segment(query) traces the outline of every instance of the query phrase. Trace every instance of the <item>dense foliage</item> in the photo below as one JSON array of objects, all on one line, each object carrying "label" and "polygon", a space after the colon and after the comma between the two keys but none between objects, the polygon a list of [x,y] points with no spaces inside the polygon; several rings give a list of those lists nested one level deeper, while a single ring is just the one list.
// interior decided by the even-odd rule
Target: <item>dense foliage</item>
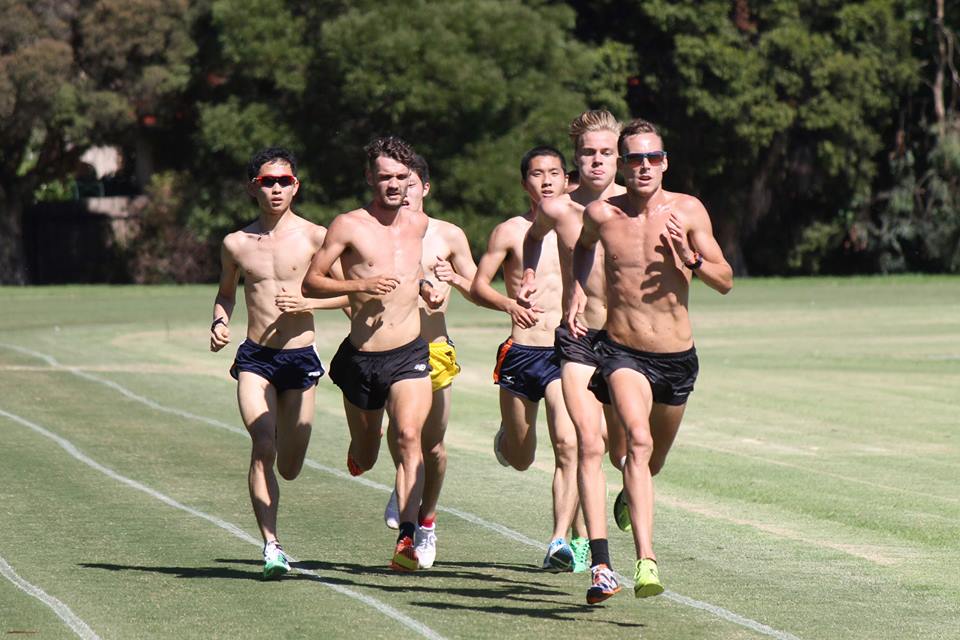
[{"label": "dense foliage", "polygon": [[[565,131],[568,121],[587,107],[607,107],[623,118],[640,115],[661,123],[671,159],[666,188],[697,194],[707,204],[726,252],[740,273],[960,271],[960,128],[956,112],[958,77],[953,26],[960,24],[959,3],[882,0],[843,1],[649,0],[645,2],[512,0],[320,0],[82,0],[0,1],[6,20],[0,29],[0,225],[0,282],[25,282],[20,218],[31,201],[76,173],[79,154],[93,143],[118,145],[127,159],[126,175],[151,197],[140,229],[156,236],[130,244],[137,280],[194,279],[206,261],[192,261],[189,276],[172,272],[184,261],[161,259],[166,252],[211,250],[221,235],[256,214],[241,189],[245,161],[254,149],[270,144],[289,145],[302,159],[299,211],[320,222],[364,199],[362,146],[373,136],[393,132],[410,140],[430,161],[434,185],[427,211],[463,225],[478,251],[495,222],[525,207],[518,174],[518,158],[530,145],[548,143],[570,150]],[[178,226],[177,234],[156,233],[159,222]]]}]

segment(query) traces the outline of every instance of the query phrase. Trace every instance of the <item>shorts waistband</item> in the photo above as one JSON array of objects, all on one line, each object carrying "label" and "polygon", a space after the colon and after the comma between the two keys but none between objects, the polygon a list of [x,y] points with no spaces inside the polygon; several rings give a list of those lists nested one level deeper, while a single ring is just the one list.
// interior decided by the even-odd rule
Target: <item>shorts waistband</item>
[{"label": "shorts waistband", "polygon": [[599,339],[617,348],[633,355],[651,359],[675,359],[689,356],[696,355],[696,350],[695,345],[686,350],[678,352],[656,352],[640,351],[619,343],[611,339],[608,334],[604,331]]},{"label": "shorts waistband", "polygon": [[293,353],[310,352],[315,351],[315,345],[286,349],[279,349],[262,345],[247,337],[241,345],[251,349],[253,349],[270,353]]},{"label": "shorts waistband", "polygon": [[552,352],[556,349],[553,345],[545,346],[537,346],[527,345],[515,342],[512,338],[508,338],[504,343],[512,348],[514,347],[519,348],[530,350],[543,351],[548,351]]},{"label": "shorts waistband", "polygon": [[380,351],[363,351],[357,348],[350,340],[349,336],[343,341],[347,346],[355,352],[367,356],[376,357],[392,355],[421,345],[427,348],[427,344],[419,335],[410,342],[392,349]]}]

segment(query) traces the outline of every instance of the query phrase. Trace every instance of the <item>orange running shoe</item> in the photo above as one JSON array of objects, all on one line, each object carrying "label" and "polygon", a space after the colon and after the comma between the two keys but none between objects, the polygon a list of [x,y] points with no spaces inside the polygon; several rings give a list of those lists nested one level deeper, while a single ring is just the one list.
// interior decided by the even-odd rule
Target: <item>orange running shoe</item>
[{"label": "orange running shoe", "polygon": [[392,570],[403,572],[412,572],[418,569],[419,563],[413,539],[409,536],[403,536],[397,543],[393,557],[390,566]]}]

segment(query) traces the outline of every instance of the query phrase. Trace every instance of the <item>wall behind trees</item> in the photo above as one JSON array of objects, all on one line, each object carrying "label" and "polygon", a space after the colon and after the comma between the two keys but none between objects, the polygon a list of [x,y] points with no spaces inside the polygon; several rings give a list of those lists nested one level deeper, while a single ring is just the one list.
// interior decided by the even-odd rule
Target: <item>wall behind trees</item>
[{"label": "wall behind trees", "polygon": [[[141,214],[141,235],[126,245],[129,278],[142,282],[213,279],[219,238],[257,215],[243,191],[245,161],[257,148],[281,143],[299,155],[303,185],[296,210],[321,223],[364,201],[363,144],[387,132],[407,138],[430,161],[433,187],[426,210],[464,226],[477,252],[498,220],[526,208],[517,163],[527,147],[547,143],[571,152],[565,133],[568,122],[585,108],[606,107],[621,117],[644,116],[661,124],[671,159],[666,188],[697,194],[707,205],[725,250],[741,274],[840,273],[960,269],[960,128],[956,114],[957,85],[955,33],[960,7],[912,0],[827,1],[664,0],[630,3],[600,0],[562,2],[499,0],[320,0],[120,0],[0,2],[10,19],[0,26],[0,222],[0,282],[28,282],[22,235],[24,210],[52,184],[74,175],[79,155],[93,143],[117,145],[126,157],[125,175],[151,196]],[[186,253],[206,258],[188,261],[169,258]]]}]

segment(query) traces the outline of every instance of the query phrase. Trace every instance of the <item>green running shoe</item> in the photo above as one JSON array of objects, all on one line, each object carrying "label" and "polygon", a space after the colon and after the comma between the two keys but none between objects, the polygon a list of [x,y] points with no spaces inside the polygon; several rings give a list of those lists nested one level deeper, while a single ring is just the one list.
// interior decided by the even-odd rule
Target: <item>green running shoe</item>
[{"label": "green running shoe", "polygon": [[574,573],[586,572],[589,568],[589,564],[588,559],[590,550],[589,541],[586,537],[573,537],[570,542],[570,546],[573,552],[574,559],[573,568]]},{"label": "green running shoe", "polygon": [[274,540],[265,545],[263,553],[264,559],[263,579],[266,580],[278,579],[290,570],[290,566],[287,558],[280,544]]},{"label": "green running shoe", "polygon": [[648,558],[644,558],[636,561],[636,570],[634,579],[635,583],[634,589],[635,597],[640,598],[644,598],[658,595],[662,593],[664,589],[660,581],[657,564],[655,560]]},{"label": "green running shoe", "polygon": [[620,530],[627,532],[632,530],[629,507],[626,500],[625,490],[622,489],[616,497],[613,510],[615,522]]}]

